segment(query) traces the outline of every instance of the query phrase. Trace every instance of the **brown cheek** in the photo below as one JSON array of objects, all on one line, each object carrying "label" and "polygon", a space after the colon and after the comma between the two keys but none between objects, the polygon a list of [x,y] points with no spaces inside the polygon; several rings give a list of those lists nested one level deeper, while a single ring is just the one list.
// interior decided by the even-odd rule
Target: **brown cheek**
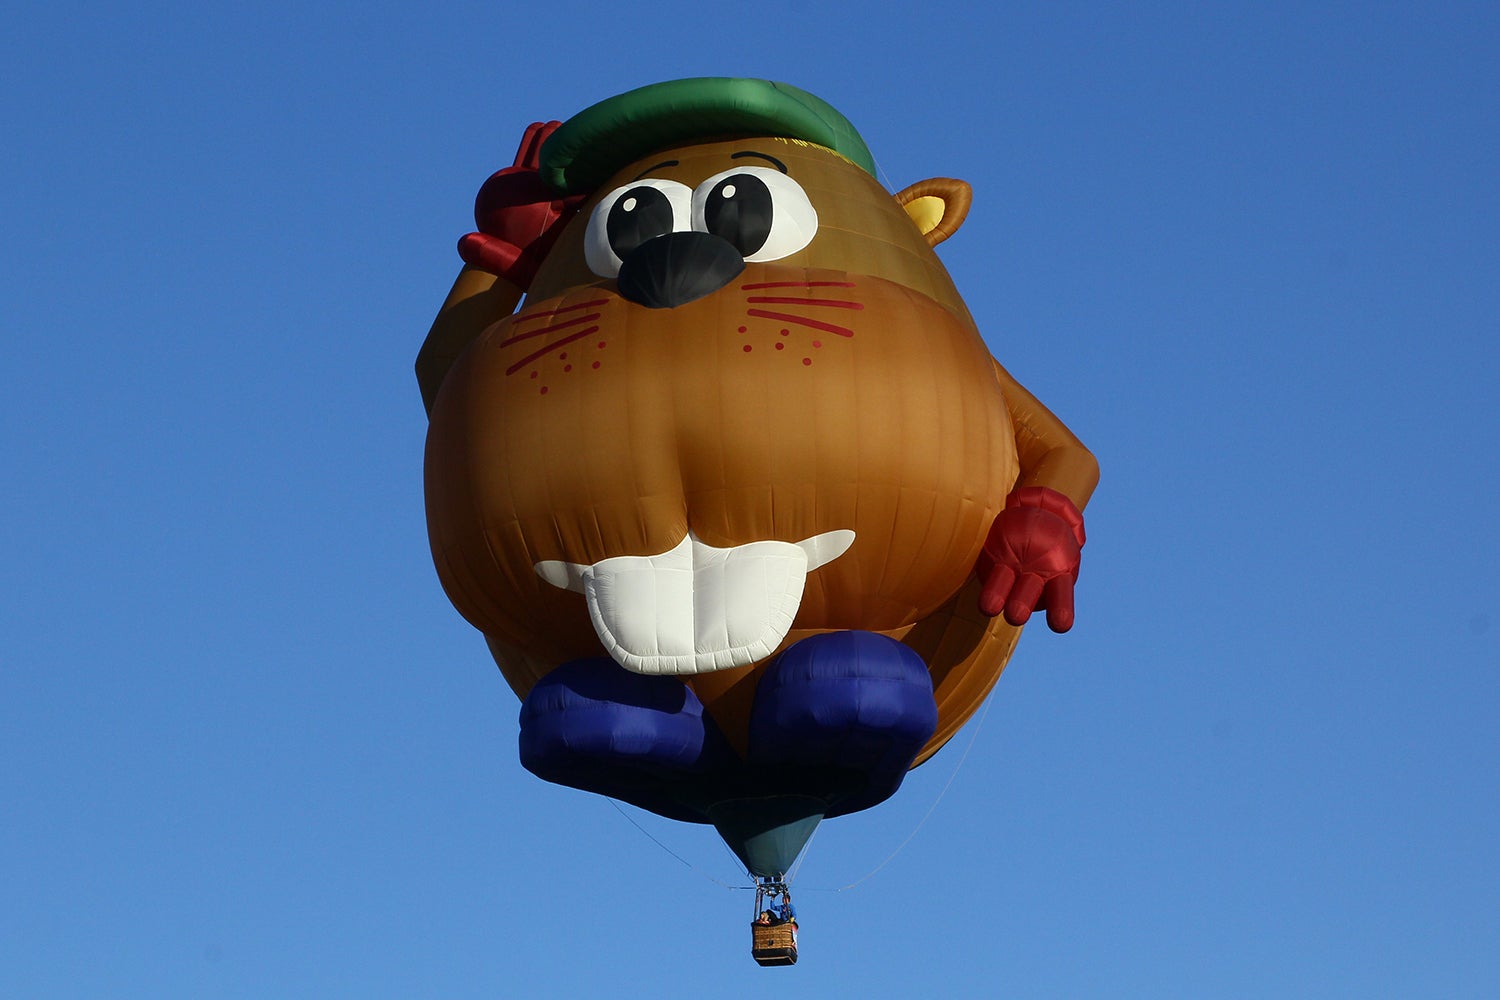
[{"label": "brown cheek", "polygon": [[811,366],[817,353],[830,338],[854,339],[853,322],[865,305],[857,299],[857,283],[849,280],[808,278],[801,280],[752,281],[738,286],[743,298],[745,322],[736,329],[745,339],[742,350],[746,354],[769,349],[799,360],[802,365]]},{"label": "brown cheek", "polygon": [[607,296],[585,297],[582,301],[544,305],[533,312],[524,311],[515,318],[498,346],[507,353],[505,374],[508,379],[521,378],[530,382],[539,394],[546,395],[559,380],[602,368],[609,341],[601,331],[606,322],[605,313],[611,301]]}]

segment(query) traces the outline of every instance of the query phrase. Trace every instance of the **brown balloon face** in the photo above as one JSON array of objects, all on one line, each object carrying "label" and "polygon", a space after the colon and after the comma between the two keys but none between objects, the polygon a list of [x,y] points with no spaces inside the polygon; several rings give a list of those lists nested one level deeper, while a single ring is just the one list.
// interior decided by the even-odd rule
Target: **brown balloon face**
[{"label": "brown balloon face", "polygon": [[[429,528],[440,576],[454,603],[473,625],[541,667],[604,651],[611,633],[587,590],[614,587],[630,598],[632,579],[668,589],[687,572],[720,574],[731,597],[760,578],[790,572],[798,594],[770,600],[765,614],[791,614],[790,628],[894,630],[917,623],[953,597],[971,573],[984,534],[1017,475],[1014,433],[986,350],[944,269],[899,204],[862,171],[825,149],[785,140],[754,138],[664,151],[620,171],[582,209],[539,272],[525,307],[486,331],[452,370],[432,407],[426,476]],[[638,211],[676,212],[676,229],[724,225],[724,202],[765,189],[775,212],[730,226],[743,258],[729,280],[684,302],[644,304],[626,286]],[[518,668],[506,674],[523,695],[535,674]],[[747,670],[744,652],[727,669]]]}]

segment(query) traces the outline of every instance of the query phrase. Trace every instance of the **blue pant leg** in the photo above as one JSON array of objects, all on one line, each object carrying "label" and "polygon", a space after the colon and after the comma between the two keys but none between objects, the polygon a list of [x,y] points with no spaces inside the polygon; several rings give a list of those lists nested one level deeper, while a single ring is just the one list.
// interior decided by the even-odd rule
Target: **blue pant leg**
[{"label": "blue pant leg", "polygon": [[593,658],[563,664],[542,678],[522,701],[519,749],[522,766],[546,780],[626,801],[670,818],[704,822],[702,815],[682,801],[680,787],[738,761],[694,693],[676,677],[639,675],[629,672],[609,658]]},{"label": "blue pant leg", "polygon": [[757,687],[750,725],[748,761],[758,765],[853,772],[862,778],[851,792],[841,792],[827,814],[838,815],[874,805],[895,793],[916,755],[936,730],[937,714],[930,675],[923,660],[906,645],[876,633],[851,631],[812,636],[791,646],[766,670]]}]

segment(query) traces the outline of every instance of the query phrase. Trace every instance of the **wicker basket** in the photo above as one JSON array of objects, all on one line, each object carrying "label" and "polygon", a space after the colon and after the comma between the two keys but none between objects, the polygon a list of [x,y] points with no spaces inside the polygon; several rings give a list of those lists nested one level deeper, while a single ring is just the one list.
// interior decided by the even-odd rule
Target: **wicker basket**
[{"label": "wicker basket", "polygon": [[797,942],[796,925],[791,922],[771,925],[752,924],[752,956],[760,965],[788,965],[795,964],[797,960]]}]

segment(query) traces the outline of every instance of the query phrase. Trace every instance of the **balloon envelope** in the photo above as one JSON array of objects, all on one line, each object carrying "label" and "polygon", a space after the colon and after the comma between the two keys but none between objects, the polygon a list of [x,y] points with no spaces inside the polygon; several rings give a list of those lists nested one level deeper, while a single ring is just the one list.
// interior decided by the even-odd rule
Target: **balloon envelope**
[{"label": "balloon envelope", "polygon": [[[426,507],[435,566],[452,603],[479,630],[521,703],[521,762],[544,779],[618,798],[673,819],[712,824],[755,875],[782,876],[822,819],[872,807],[895,793],[908,769],[936,752],[989,694],[1021,630],[980,612],[975,566],[991,526],[1018,484],[1056,488],[1082,507],[1098,473],[1092,458],[1061,423],[994,361],[933,246],[957,230],[968,208],[968,185],[939,177],[890,195],[873,177],[873,160],[855,128],[826,102],[785,83],[715,78],[655,84],[599,103],[558,126],[532,126],[516,164],[482,196],[481,232],[464,238],[498,274],[463,272],[417,361],[430,420],[426,454]],[[546,190],[557,199],[507,206],[504,191]]]}]

